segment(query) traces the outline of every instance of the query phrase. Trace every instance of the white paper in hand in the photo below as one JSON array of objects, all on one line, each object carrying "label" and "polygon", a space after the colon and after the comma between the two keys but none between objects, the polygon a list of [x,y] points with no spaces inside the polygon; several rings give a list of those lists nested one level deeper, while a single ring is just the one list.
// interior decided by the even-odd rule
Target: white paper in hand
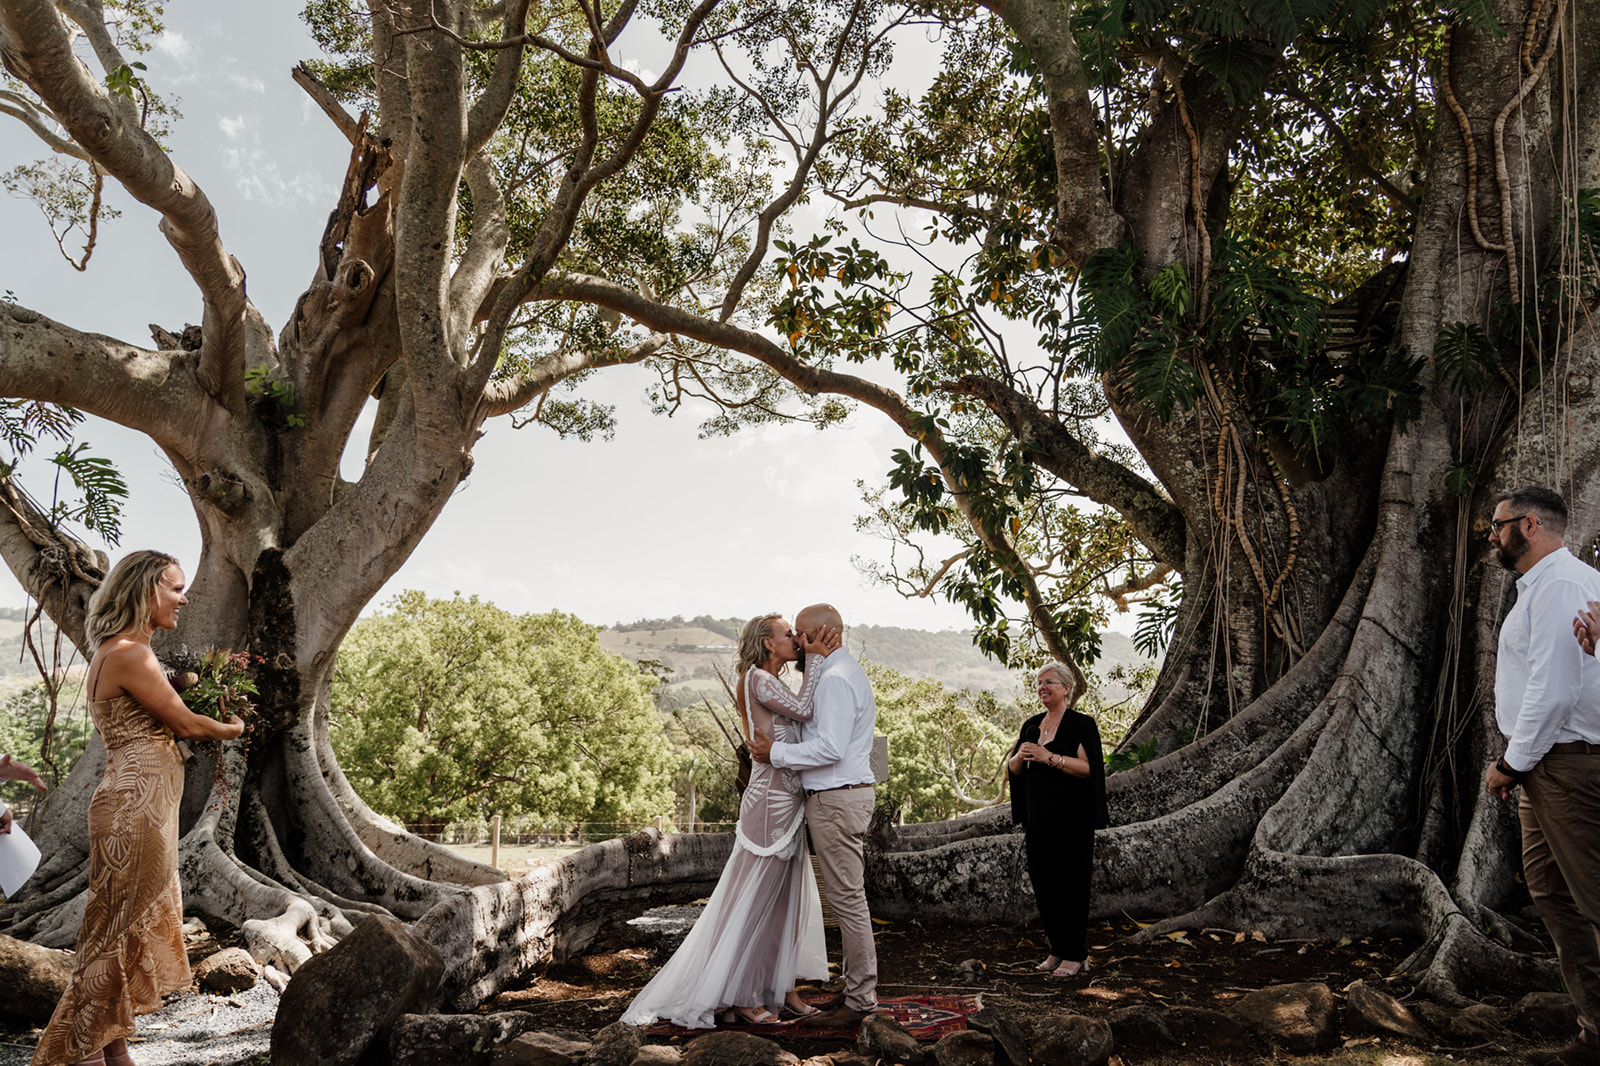
[{"label": "white paper in hand", "polygon": [[14,822],[8,834],[0,835],[0,893],[9,898],[19,890],[37,868],[41,854],[39,849],[18,824]]}]

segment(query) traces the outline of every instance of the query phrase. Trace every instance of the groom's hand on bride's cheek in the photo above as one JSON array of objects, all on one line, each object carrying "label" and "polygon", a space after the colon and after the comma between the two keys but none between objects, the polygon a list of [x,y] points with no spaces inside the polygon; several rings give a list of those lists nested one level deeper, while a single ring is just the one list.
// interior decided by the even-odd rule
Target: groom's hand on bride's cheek
[{"label": "groom's hand on bride's cheek", "polygon": [[772,745],[772,738],[758,726],[754,731],[753,737],[746,743],[751,756],[754,760],[764,763],[769,763],[770,752]]}]

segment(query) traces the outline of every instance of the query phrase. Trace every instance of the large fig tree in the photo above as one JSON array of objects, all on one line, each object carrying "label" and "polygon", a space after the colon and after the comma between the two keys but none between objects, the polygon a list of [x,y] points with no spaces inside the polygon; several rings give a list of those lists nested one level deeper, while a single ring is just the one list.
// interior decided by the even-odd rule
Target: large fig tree
[{"label": "large fig tree", "polygon": [[[472,446],[490,419],[515,414],[579,435],[605,431],[610,413],[561,390],[596,368],[646,359],[674,342],[666,334],[620,329],[617,317],[591,308],[531,303],[530,294],[563,262],[675,292],[720,284],[722,275],[758,267],[741,230],[771,195],[759,158],[726,155],[707,133],[722,124],[713,95],[677,91],[690,51],[731,30],[716,1],[642,15],[636,5],[439,2],[311,3],[304,16],[329,57],[290,73],[350,142],[343,184],[311,259],[317,265],[287,322],[265,322],[207,196],[157,140],[154,120],[170,113],[136,51],[161,26],[158,4],[7,0],[0,8],[1,107],[9,138],[35,137],[50,159],[27,185],[48,211],[93,228],[109,181],[152,214],[195,289],[201,324],[153,328],[151,345],[81,331],[12,302],[0,305],[0,390],[11,422],[62,422],[61,410],[82,411],[145,433],[163,452],[190,497],[202,544],[180,628],[156,647],[244,649],[259,660],[260,720],[245,743],[196,752],[185,791],[181,866],[188,909],[241,926],[257,956],[291,968],[374,910],[414,919],[467,887],[505,881],[498,871],[465,861],[372,813],[342,776],[328,740],[328,702],[336,649],[361,610],[402,564],[472,468]],[[0,554],[28,592],[80,646],[86,605],[109,561],[30,495],[9,466],[0,484]],[[34,828],[49,857],[26,891],[4,906],[11,933],[49,944],[73,943],[87,883],[86,805],[105,765],[98,740],[44,804]],[[377,408],[359,479],[340,476],[355,425],[369,403]],[[637,18],[656,74],[641,76],[618,40]],[[95,196],[70,196],[73,180]]]},{"label": "large fig tree", "polygon": [[[564,277],[561,292],[759,359],[804,390],[847,395],[891,417],[911,438],[889,479],[901,502],[879,505],[884,528],[911,547],[928,531],[958,531],[965,547],[939,562],[925,551],[897,575],[909,587],[966,601],[996,654],[1090,653],[1094,619],[1082,591],[1124,602],[1159,588],[1147,633],[1171,639],[1153,696],[1126,743],[1160,757],[1112,780],[1113,827],[1098,840],[1096,909],[1170,917],[1144,935],[1198,923],[1297,935],[1405,932],[1422,944],[1403,968],[1445,1000],[1506,980],[1549,981],[1524,922],[1514,813],[1482,792],[1482,770],[1501,745],[1491,706],[1495,635],[1512,583],[1488,558],[1484,536],[1494,493],[1531,480],[1560,488],[1575,505],[1569,543],[1591,560],[1600,525],[1593,310],[1600,281],[1600,126],[1595,120],[1597,6],[1588,0],[1534,0],[1440,9],[1410,4],[1069,3],[1013,1],[931,8],[944,27],[945,65],[920,96],[894,92],[874,111],[792,143],[797,174],[862,217],[914,207],[919,227],[877,225],[923,261],[824,236],[782,248],[787,284],[762,334],[589,277]],[[1017,912],[1018,846],[992,814],[960,824],[887,830],[873,873],[878,913],[1002,917]],[[840,356],[895,368],[904,388],[841,370]],[[769,86],[749,86],[770,117],[782,113]],[[1134,448],[1104,442],[1109,415]],[[1096,522],[1130,535],[1094,543]]]},{"label": "large fig tree", "polygon": [[[206,304],[200,331],[152,351],[81,333],[12,306],[0,338],[0,392],[79,407],[147,431],[190,487],[205,540],[186,641],[247,646],[267,659],[268,727],[191,781],[185,870],[192,903],[292,945],[294,930],[327,937],[366,907],[413,915],[453,961],[454,994],[470,1001],[549,948],[550,914],[591,922],[593,896],[715,876],[720,852],[703,840],[621,843],[559,875],[460,890],[482,876],[371,818],[341,779],[324,731],[328,671],[341,634],[446,503],[484,423],[605,362],[647,358],[661,368],[664,410],[701,396],[722,405],[712,431],[783,415],[778,384],[871,406],[907,432],[883,514],[898,533],[957,531],[964,550],[907,578],[970,603],[994,653],[1017,654],[1017,618],[1042,650],[1062,657],[1089,647],[1093,618],[1070,593],[1167,588],[1171,644],[1155,694],[1130,739],[1163,754],[1113,780],[1113,825],[1098,842],[1097,907],[1284,933],[1410,932],[1424,944],[1409,965],[1442,997],[1471,993],[1487,973],[1541,979],[1516,919],[1514,820],[1477,783],[1498,744],[1490,702],[1494,636],[1508,584],[1483,564],[1482,521],[1494,490],[1531,478],[1560,486],[1575,501],[1574,545],[1594,537],[1595,201],[1595,0],[1507,0],[1493,5],[1005,2],[901,8],[843,0],[771,8],[714,1],[640,11],[668,33],[666,73],[651,81],[615,58],[636,6],[371,2],[359,20],[334,3],[309,11],[336,60],[298,75],[353,143],[349,175],[305,297],[275,335],[252,309],[204,197],[147,136],[98,5],[0,0],[0,51],[38,126],[153,209]],[[1014,916],[1022,867],[997,814],[886,832],[869,868],[879,915]],[[72,633],[101,562],[30,514],[18,497],[1,546],[13,570]],[[879,89],[870,108],[850,103],[887,65],[897,27],[934,22],[944,62],[924,90]],[[777,244],[796,208],[828,199],[914,250],[891,255],[826,234]],[[42,892],[14,907],[39,937],[68,931],[82,868],[64,846]],[[375,395],[380,408],[364,477],[346,484],[336,464],[359,408]],[[95,767],[61,790],[49,829],[69,844]],[[667,92],[697,43],[707,58],[702,96]],[[72,55],[65,19],[82,26],[104,78]],[[1097,520],[1116,527],[1089,555],[1121,559],[1114,574],[1083,562]],[[1096,422],[1109,414],[1133,448],[1106,446]]]}]

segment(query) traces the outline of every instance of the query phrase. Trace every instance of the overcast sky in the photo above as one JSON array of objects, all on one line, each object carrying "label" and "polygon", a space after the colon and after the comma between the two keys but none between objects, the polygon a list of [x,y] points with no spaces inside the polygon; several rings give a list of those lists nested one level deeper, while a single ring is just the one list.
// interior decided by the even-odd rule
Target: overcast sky
[{"label": "overcast sky", "polygon": [[[850,622],[938,629],[967,627],[965,613],[943,602],[907,601],[888,589],[867,585],[851,558],[884,556],[885,545],[854,530],[861,507],[856,482],[880,483],[904,437],[874,411],[858,411],[843,432],[792,427],[751,430],[731,439],[698,440],[694,418],[663,419],[649,414],[644,370],[623,368],[600,373],[584,394],[615,406],[620,426],[611,442],[564,442],[542,428],[514,430],[506,419],[492,421],[475,449],[475,472],[374,606],[406,587],[441,596],[475,593],[515,612],[561,609],[598,625],[676,614],[744,617],[824,599],[836,602]],[[292,3],[217,4],[200,0],[167,0],[168,34],[145,60],[152,85],[181,97],[182,119],[169,142],[175,159],[202,187],[217,208],[224,242],[246,269],[250,296],[277,331],[311,276],[318,241],[348,159],[348,145],[290,78],[290,69],[315,52]],[[149,322],[175,331],[201,316],[196,292],[156,230],[156,217],[107,184],[109,200],[124,214],[104,227],[86,275],[66,265],[40,212],[26,201],[0,196],[0,283],[17,301],[74,327],[150,346]],[[81,434],[97,453],[113,458],[133,485],[120,550],[158,546],[191,561],[199,554],[198,532],[187,499],[150,440],[97,420]],[[0,171],[42,155],[19,123],[0,119]],[[21,604],[24,596],[7,573],[0,573],[0,605]],[[798,233],[817,223],[814,215],[795,219]],[[48,498],[50,486],[33,482],[33,494]]]}]

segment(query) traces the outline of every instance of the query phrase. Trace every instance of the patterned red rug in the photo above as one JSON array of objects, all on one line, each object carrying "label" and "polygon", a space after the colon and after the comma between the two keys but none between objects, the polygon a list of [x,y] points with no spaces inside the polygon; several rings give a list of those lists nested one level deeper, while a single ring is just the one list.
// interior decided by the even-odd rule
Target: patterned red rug
[{"label": "patterned red rug", "polygon": [[[976,995],[929,995],[909,997],[879,998],[878,1012],[887,1014],[920,1041],[936,1041],[949,1033],[966,1029],[966,1017],[982,1008],[981,997]],[[722,1025],[717,1028],[722,1031],[741,1031],[769,1037],[786,1036],[808,1039],[854,1039],[858,1027],[827,1029],[805,1027],[790,1021],[780,1025]],[[651,1035],[700,1035],[714,1030],[694,1030],[663,1024],[649,1027],[644,1031]]]}]

